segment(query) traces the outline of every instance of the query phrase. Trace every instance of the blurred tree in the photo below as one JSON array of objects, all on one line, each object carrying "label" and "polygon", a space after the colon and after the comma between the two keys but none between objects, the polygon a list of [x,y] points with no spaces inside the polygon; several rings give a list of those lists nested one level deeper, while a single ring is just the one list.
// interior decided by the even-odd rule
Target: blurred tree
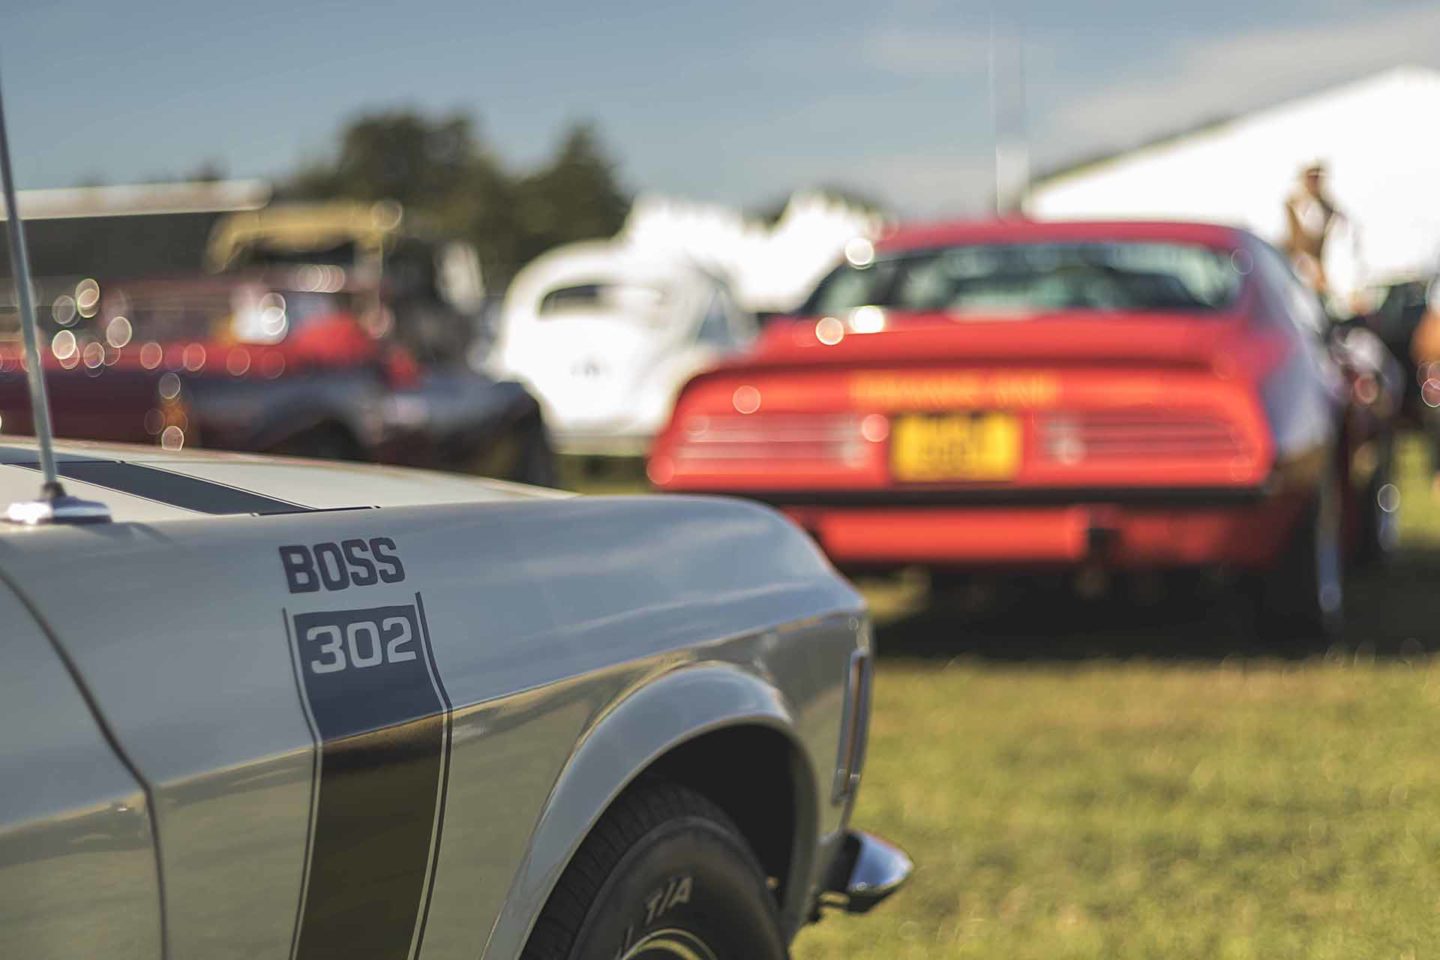
[{"label": "blurred tree", "polygon": [[622,225],[630,204],[592,125],[578,124],[568,131],[554,157],[535,172],[513,175],[482,143],[470,118],[460,113],[433,118],[409,109],[396,109],[357,116],[343,130],[334,156],[305,166],[277,191],[283,199],[393,199],[405,205],[409,215],[439,233],[471,241],[479,250],[491,283],[504,283],[528,260],[555,245],[580,239],[612,236]]},{"label": "blurred tree", "polygon": [[476,159],[476,141],[469,118],[458,114],[433,119],[404,109],[363,115],[350,122],[343,131],[335,158],[299,173],[294,184],[297,193],[317,197],[342,197],[360,200],[397,200],[409,208],[423,209],[438,206],[455,191]]},{"label": "blurred tree", "polygon": [[519,252],[527,260],[552,246],[580,240],[613,236],[622,226],[630,205],[630,199],[620,190],[615,177],[612,162],[605,153],[593,125],[579,122],[568,130],[553,160],[545,167],[520,181],[517,186],[519,224],[526,233]]},{"label": "blurred tree", "polygon": [[[847,204],[863,212],[885,216],[889,215],[889,207],[876,197],[864,191],[847,186],[832,184],[819,184],[806,188],[809,192],[818,193]],[[763,204],[754,210],[754,215],[767,224],[772,226],[779,221],[793,196],[793,192]]]}]

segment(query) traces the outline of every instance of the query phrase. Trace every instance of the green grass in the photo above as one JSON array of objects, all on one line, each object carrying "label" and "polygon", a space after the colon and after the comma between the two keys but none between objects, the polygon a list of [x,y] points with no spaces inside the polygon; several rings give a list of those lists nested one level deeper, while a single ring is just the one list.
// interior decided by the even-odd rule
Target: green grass
[{"label": "green grass", "polygon": [[796,957],[1215,958],[1340,958],[1421,956],[1440,940],[1440,767],[1433,759],[1440,722],[1440,672],[1428,665],[1350,663],[1291,666],[1236,664],[1194,667],[1104,663],[1062,668],[886,663],[879,674],[870,764],[856,820],[903,845],[919,864],[911,887],[866,918],[831,917],[800,936]]},{"label": "green grass", "polygon": [[[961,620],[926,611],[923,585],[902,579],[864,585],[877,619],[880,656],[869,764],[854,822],[904,845],[918,865],[911,885],[867,917],[828,916],[796,941],[796,960],[831,958],[1104,958],[1238,960],[1245,958],[1422,958],[1440,947],[1440,664],[1426,652],[1440,644],[1440,510],[1429,495],[1421,448],[1412,441],[1401,450],[1406,552],[1390,569],[1352,584],[1347,645],[1306,658],[1279,660],[1237,638],[1206,597],[1169,611],[1133,611],[1123,602],[1063,611],[1053,635],[1023,614]],[[604,475],[583,484],[594,492],[627,492],[644,485],[640,476]]]},{"label": "green grass", "polygon": [[625,495],[649,492],[649,487],[644,468],[644,461],[640,458],[603,458],[560,455],[556,458],[559,483],[561,487],[593,495]]},{"label": "green grass", "polygon": [[[895,637],[900,652],[883,658],[878,675],[870,759],[855,822],[901,843],[918,863],[912,885],[867,917],[830,916],[799,936],[796,958],[1181,958],[1417,958],[1433,955],[1440,940],[1440,668],[1425,651],[1440,639],[1439,581],[1440,516],[1426,486],[1417,445],[1403,451],[1407,554],[1390,570],[1356,584],[1347,647],[1299,661],[1228,655],[1226,636],[1211,637],[1213,655],[1164,660],[1173,628],[1152,625],[1148,655],[1066,661],[1029,639],[1029,660],[964,655],[948,658],[913,640],[916,631],[965,628],[916,612],[916,593],[902,585],[872,591],[881,624],[879,643]],[[1089,644],[1123,632],[1126,650],[1135,650],[1133,617],[1107,628],[1102,618],[1077,627]],[[1173,631],[1203,631],[1214,627],[1177,623]]]}]

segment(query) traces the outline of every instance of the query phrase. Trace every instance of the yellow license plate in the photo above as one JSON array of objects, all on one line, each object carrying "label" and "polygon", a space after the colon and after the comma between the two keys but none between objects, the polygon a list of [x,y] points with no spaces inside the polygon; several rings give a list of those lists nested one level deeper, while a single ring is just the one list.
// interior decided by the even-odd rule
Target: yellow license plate
[{"label": "yellow license plate", "polygon": [[1021,452],[1021,435],[1019,422],[1013,414],[996,412],[934,416],[908,415],[896,418],[892,427],[891,448],[891,466],[894,479],[901,482],[973,481],[1009,480],[1018,472]]}]

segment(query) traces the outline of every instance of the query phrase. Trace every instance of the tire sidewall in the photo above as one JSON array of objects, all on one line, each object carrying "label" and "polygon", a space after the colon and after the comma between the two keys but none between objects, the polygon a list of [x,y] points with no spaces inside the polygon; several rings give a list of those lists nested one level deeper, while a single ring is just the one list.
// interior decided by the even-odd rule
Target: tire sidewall
[{"label": "tire sidewall", "polygon": [[1342,631],[1344,590],[1344,553],[1340,482],[1337,471],[1330,471],[1319,483],[1311,501],[1298,520],[1288,548],[1272,571],[1263,577],[1258,591],[1257,628],[1262,642],[1282,644],[1328,642],[1337,638]]},{"label": "tire sidewall", "polygon": [[1313,597],[1306,606],[1313,603],[1313,615],[1324,636],[1330,636],[1337,632],[1343,619],[1344,605],[1344,530],[1341,489],[1339,477],[1332,473],[1318,490],[1311,534],[1311,560],[1314,568]]},{"label": "tire sidewall", "polygon": [[[1375,469],[1361,494],[1361,529],[1356,560],[1359,567],[1380,566],[1387,562],[1397,546],[1399,537],[1398,493],[1392,489],[1394,481],[1394,433],[1388,433],[1376,441],[1377,461]],[[1387,497],[1394,497],[1398,500],[1388,508],[1384,505]]]},{"label": "tire sidewall", "polygon": [[537,423],[532,430],[528,430],[525,438],[515,480],[535,486],[555,487],[559,485],[554,451],[543,423]]},{"label": "tire sidewall", "polygon": [[[578,932],[568,960],[680,960],[687,955],[709,960],[783,960],[788,954],[776,920],[774,902],[748,848],[721,825],[701,816],[687,816],[667,821],[645,834],[621,859],[595,897]],[[667,942],[684,942],[690,954],[675,952],[666,947]]]}]

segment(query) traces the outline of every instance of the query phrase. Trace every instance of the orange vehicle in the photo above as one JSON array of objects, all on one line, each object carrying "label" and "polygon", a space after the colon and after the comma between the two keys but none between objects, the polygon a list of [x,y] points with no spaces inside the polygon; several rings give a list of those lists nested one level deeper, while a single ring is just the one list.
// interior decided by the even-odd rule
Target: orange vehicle
[{"label": "orange vehicle", "polygon": [[1388,396],[1370,376],[1337,363],[1329,326],[1318,303],[1275,250],[1243,231],[1214,226],[1152,223],[1039,223],[1019,221],[903,228],[879,243],[852,242],[846,262],[820,284],[799,318],[773,323],[750,355],[694,378],[683,391],[649,461],[650,480],[663,490],[739,494],[779,506],[810,532],[838,566],[855,571],[922,565],[934,571],[1226,569],[1250,579],[1269,627],[1301,635],[1333,631],[1341,612],[1345,547],[1373,556],[1393,541],[1395,490],[1389,482]]}]

